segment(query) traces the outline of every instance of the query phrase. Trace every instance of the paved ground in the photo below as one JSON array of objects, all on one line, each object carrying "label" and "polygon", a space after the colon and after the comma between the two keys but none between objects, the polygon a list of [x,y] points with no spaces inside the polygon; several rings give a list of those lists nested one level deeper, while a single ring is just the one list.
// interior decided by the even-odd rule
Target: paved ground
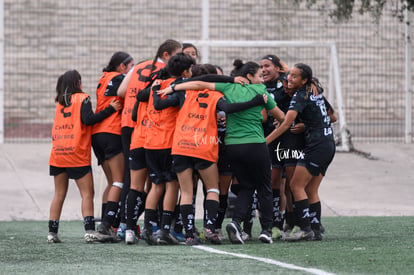
[{"label": "paved ground", "polygon": [[[355,148],[370,155],[374,159],[366,158],[364,154],[350,153],[337,153],[321,186],[320,192],[322,203],[323,216],[414,216],[414,145],[406,144],[355,144]],[[50,202],[54,192],[53,179],[48,174],[48,161],[50,150],[50,144],[0,144],[0,221],[21,220],[47,220]],[[62,220],[81,220],[80,203],[80,197],[74,182],[70,187],[66,201],[63,209]],[[95,182],[96,204],[95,214],[100,213],[99,204],[99,198],[105,184],[103,172],[93,164]],[[199,210],[196,216],[201,217]],[[201,205],[196,208],[201,211]]]}]

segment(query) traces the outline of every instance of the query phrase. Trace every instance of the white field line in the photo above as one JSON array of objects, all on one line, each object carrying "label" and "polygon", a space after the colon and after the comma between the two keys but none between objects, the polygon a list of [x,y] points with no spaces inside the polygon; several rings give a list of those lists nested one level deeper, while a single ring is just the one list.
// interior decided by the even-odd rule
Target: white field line
[{"label": "white field line", "polygon": [[195,248],[206,251],[212,253],[228,255],[236,257],[254,260],[282,267],[288,269],[294,270],[298,270],[313,274],[322,275],[333,275],[333,273],[331,273],[321,270],[313,268],[306,268],[278,261],[271,259],[259,257],[256,257],[244,254],[234,253],[223,251],[208,247],[204,246],[193,246],[193,248]]}]

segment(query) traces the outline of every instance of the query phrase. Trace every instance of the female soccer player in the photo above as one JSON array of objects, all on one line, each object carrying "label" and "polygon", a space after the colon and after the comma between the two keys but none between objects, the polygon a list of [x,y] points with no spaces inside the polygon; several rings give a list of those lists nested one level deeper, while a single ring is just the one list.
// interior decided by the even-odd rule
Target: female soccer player
[{"label": "female soccer player", "polygon": [[[284,216],[284,211],[286,208],[285,181],[288,182],[291,178],[297,162],[304,145],[304,124],[297,118],[289,130],[277,139],[268,144],[272,163],[272,181],[273,203],[273,237],[277,239],[281,237],[281,232],[283,228]],[[293,94],[284,88],[283,81],[285,79],[288,68],[277,56],[268,54],[264,56],[260,62],[263,73],[264,83],[268,92],[272,95],[278,106],[285,114],[288,110]],[[275,129],[274,119],[268,114],[266,123],[264,123],[264,127],[265,137]]]},{"label": "female soccer player", "polygon": [[[262,128],[262,113],[263,106],[257,106],[241,112],[233,113],[226,116],[226,133],[225,142],[227,146],[227,152],[232,169],[240,184],[240,189],[236,204],[236,209],[231,223],[227,224],[226,229],[232,243],[243,244],[240,225],[248,213],[248,206],[251,201],[253,193],[256,189],[258,194],[258,200],[261,206],[262,214],[260,218],[262,227],[262,231],[259,238],[262,242],[272,243],[272,193],[270,183],[270,159]],[[218,91],[222,92],[229,103],[244,102],[250,100],[258,94],[268,96],[268,100],[264,107],[279,121],[282,122],[284,117],[283,112],[277,107],[275,101],[269,97],[264,85],[261,84],[263,80],[259,64],[252,62],[247,62],[242,68],[240,72],[248,79],[251,84],[242,85],[231,83],[211,83],[199,81],[191,81],[179,84],[174,87],[175,90],[201,90],[205,89]],[[172,92],[172,87],[167,87],[161,94]]]},{"label": "female soccer player", "polygon": [[[269,143],[280,136],[289,129],[296,118],[299,115],[305,125],[305,144],[302,155],[297,164],[290,184],[290,188],[294,199],[294,212],[298,228],[292,230],[285,240],[289,241],[310,240],[316,239],[314,231],[318,232],[321,228],[311,228],[310,223],[309,206],[310,202],[315,203],[319,200],[318,189],[325,173],[335,154],[335,144],[329,116],[326,107],[325,101],[322,94],[317,94],[312,90],[310,86],[312,82],[312,70],[308,65],[301,63],[297,63],[290,71],[288,77],[288,88],[295,92],[290,104],[289,110],[286,114],[285,121],[276,129],[266,137],[266,142]],[[321,236],[316,236],[318,240]]]},{"label": "female soccer player", "polygon": [[59,221],[64,201],[67,194],[69,179],[74,179],[79,189],[81,195],[82,201],[81,207],[84,220],[85,233],[84,238],[86,242],[92,242],[97,239],[102,240],[103,236],[95,232],[94,208],[93,204],[94,190],[91,166],[91,135],[92,129],[91,125],[101,121],[120,109],[123,105],[118,101],[112,100],[107,107],[100,112],[95,114],[93,113],[89,95],[82,91],[81,76],[76,70],[70,70],[59,77],[56,88],[56,109],[54,122],[52,130],[52,148],[49,162],[50,168],[50,175],[54,176],[55,188],[54,196],[50,207],[49,226],[49,232],[46,240],[50,243],[57,243],[61,242],[58,236]]},{"label": "female soccer player", "polygon": [[[108,184],[108,186],[104,194],[103,205],[103,215],[101,224],[98,227],[98,231],[105,235],[111,235],[115,237],[111,227],[114,223],[123,186],[125,163],[122,149],[121,130],[121,112],[116,112],[107,119],[95,125],[92,134],[92,144],[95,155],[98,160],[98,165],[102,165]],[[112,56],[107,66],[103,69],[103,73],[99,81],[96,92],[97,98],[97,112],[107,107],[109,102],[114,98],[118,98],[117,93],[118,88],[125,76],[125,74],[129,72],[133,65],[133,59],[127,52],[115,52]],[[105,197],[107,197],[107,202],[105,208]]]},{"label": "female soccer player", "polygon": [[[147,122],[148,118],[146,112],[148,102],[144,101],[138,102],[135,97],[144,90],[149,85],[165,66],[169,59],[177,53],[181,51],[181,43],[172,39],[166,39],[158,48],[154,59],[141,62],[136,65],[126,76],[122,82],[118,90],[118,95],[125,98],[124,108],[122,119],[125,123],[122,129],[123,147],[126,161],[126,170],[130,170],[130,187],[123,188],[122,192],[128,193],[124,196],[121,195],[121,199],[125,201],[126,209],[121,209],[126,211],[125,220],[126,224],[124,228],[120,226],[117,233],[120,238],[125,237],[126,244],[132,244],[136,242],[136,227],[138,218],[145,208],[146,191],[150,188],[149,184],[145,186],[147,175],[147,167],[145,157],[145,152],[143,146],[145,141],[146,131],[148,128]],[[128,107],[131,102],[133,107]],[[133,126],[133,132],[129,127]],[[132,123],[134,117],[136,122]]]},{"label": "female soccer player", "polygon": [[197,62],[199,58],[199,52],[198,50],[193,44],[189,43],[183,43],[182,52],[191,56],[194,60],[197,64]]}]

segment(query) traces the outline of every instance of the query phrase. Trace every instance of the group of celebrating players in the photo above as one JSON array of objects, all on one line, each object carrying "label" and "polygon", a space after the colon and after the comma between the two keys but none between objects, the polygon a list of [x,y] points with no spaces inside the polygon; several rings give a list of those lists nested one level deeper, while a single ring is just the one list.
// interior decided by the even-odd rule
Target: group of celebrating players
[{"label": "group of celebrating players", "polygon": [[[221,244],[225,239],[222,228],[228,202],[229,188],[237,194],[233,216],[225,227],[230,243],[241,244],[252,239],[252,219],[258,209],[261,229],[258,239],[267,244],[276,239],[290,241],[323,240],[324,228],[321,223],[321,205],[318,193],[319,186],[335,153],[335,144],[331,125],[336,119],[333,109],[324,96],[322,87],[309,66],[299,62],[290,68],[275,55],[265,55],[259,63],[236,60],[230,76],[225,76],[219,66],[208,64],[197,64],[198,52],[196,46],[168,39],[159,46],[155,58],[134,65],[134,60],[127,52],[115,52],[104,69],[96,90],[97,106],[94,112],[89,96],[82,91],[81,75],[75,70],[68,71],[59,77],[56,88],[56,110],[52,133],[52,149],[49,163],[50,175],[54,176],[55,192],[50,209],[48,243],[58,243],[59,221],[70,178],[74,179],[81,193],[86,242],[118,242],[123,239],[126,244],[135,244],[141,238],[151,245],[184,243],[188,245],[199,245],[205,240],[213,244]],[[102,198],[102,215],[100,223],[96,228],[94,214],[94,189],[91,164],[91,147],[104,172],[108,183]],[[198,182],[202,183],[204,194],[203,230],[198,230],[195,225],[195,199]],[[137,221],[144,213],[144,226],[141,233]]]}]

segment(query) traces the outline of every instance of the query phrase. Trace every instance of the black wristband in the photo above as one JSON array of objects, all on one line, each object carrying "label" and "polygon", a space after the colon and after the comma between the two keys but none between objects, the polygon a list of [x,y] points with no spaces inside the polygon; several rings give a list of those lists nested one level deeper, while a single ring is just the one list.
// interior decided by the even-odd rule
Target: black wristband
[{"label": "black wristband", "polygon": [[176,84],[174,83],[170,85],[172,92],[176,92],[175,88],[174,88]]}]

